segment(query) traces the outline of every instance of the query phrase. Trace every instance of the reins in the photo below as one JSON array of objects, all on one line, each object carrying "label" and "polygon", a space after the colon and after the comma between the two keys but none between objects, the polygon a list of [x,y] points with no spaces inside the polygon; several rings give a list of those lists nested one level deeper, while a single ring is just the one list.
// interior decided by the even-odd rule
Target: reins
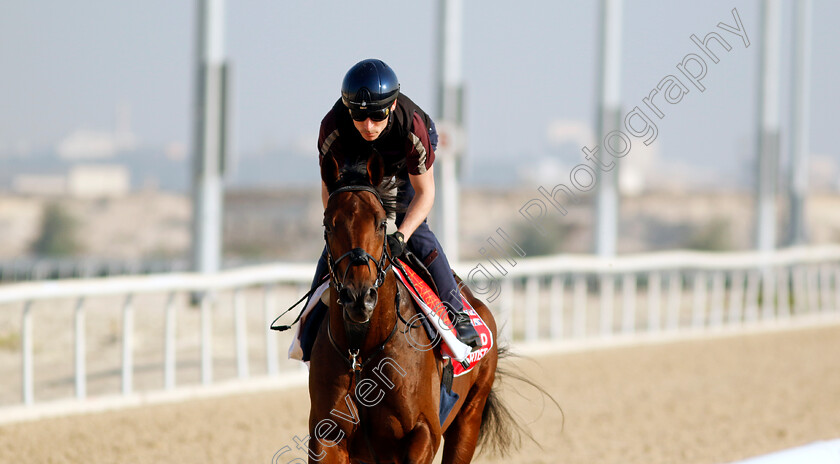
[{"label": "reins", "polygon": [[[374,348],[366,357],[366,359],[360,362],[361,355],[360,348],[354,348],[348,347],[346,358],[343,351],[338,346],[332,334],[329,322],[329,311],[326,318],[328,338],[332,346],[341,359],[343,359],[348,366],[350,370],[354,375],[353,381],[358,384],[362,371],[375,356],[383,351],[388,343],[393,337],[397,331],[398,322],[401,318],[395,318],[394,324],[389,334],[386,339]],[[395,311],[398,315],[401,302],[401,291],[397,285],[394,302],[395,304]]]},{"label": "reins", "polygon": [[[344,286],[343,280],[352,266],[364,264],[369,267],[372,261],[376,267],[377,275],[373,288],[378,288],[384,284],[387,274],[394,262],[387,248],[387,240],[383,240],[382,255],[379,261],[363,249],[355,248],[340,256],[337,260],[333,260],[329,243],[325,231],[325,238],[328,261],[329,273],[334,287],[339,294]],[[332,346],[340,358],[344,360],[353,376],[351,380],[350,391],[360,383],[362,371],[376,356],[382,352],[396,333],[399,320],[403,318],[400,312],[401,296],[401,290],[397,282],[394,300],[396,317],[389,335],[368,354],[365,359],[361,359],[361,348],[347,347],[347,358],[336,342],[332,334],[328,310],[326,319],[328,338]],[[380,463],[370,437],[370,426],[369,421],[363,419],[363,411],[359,408],[359,420],[362,424],[362,433],[371,456],[376,464]],[[365,191],[373,194],[384,209],[384,203],[378,191],[368,186],[344,186],[330,193],[330,198],[337,193],[356,191]],[[341,280],[335,274],[336,265],[345,258],[349,259],[349,264],[345,270]],[[386,260],[390,262],[386,267]]]},{"label": "reins", "polygon": [[[351,267],[358,265],[370,266],[371,261],[376,269],[376,280],[371,288],[377,289],[383,285],[389,272],[394,266],[405,274],[405,270],[399,260],[391,256],[387,246],[387,240],[383,240],[382,255],[378,261],[364,249],[355,248],[343,254],[337,259],[333,259],[332,253],[326,231],[324,237],[326,245],[328,272],[310,291],[273,321],[270,328],[274,330],[286,331],[299,322],[306,307],[302,309],[294,321],[288,325],[275,326],[276,321],[314,294],[318,287],[329,278],[338,295],[344,287],[344,281]],[[400,312],[402,290],[398,279],[395,279],[395,294],[394,298],[395,318],[393,327],[387,337],[367,354],[361,353],[361,348],[348,346],[346,352],[339,347],[332,333],[330,321],[330,310],[327,311],[326,318],[328,339],[339,358],[343,360],[352,374],[350,390],[359,384],[363,370],[374,359],[383,352],[396,333],[400,320],[409,329],[413,328]],[[379,192],[373,187],[362,185],[351,185],[338,188],[330,193],[330,198],[338,193],[360,191],[372,193],[384,209],[385,205]],[[375,463],[380,464],[371,440],[369,422],[363,419],[363,413],[359,409],[359,419],[362,424],[362,433],[369,451]],[[337,265],[346,258],[348,264],[340,280],[336,274]]]}]

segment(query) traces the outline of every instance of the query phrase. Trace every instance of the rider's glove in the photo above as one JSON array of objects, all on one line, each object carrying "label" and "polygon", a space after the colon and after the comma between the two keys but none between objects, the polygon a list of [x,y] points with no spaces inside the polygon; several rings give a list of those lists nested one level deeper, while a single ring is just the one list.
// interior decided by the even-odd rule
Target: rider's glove
[{"label": "rider's glove", "polygon": [[391,256],[395,258],[401,256],[405,251],[406,246],[404,236],[401,232],[397,231],[387,236],[387,239],[391,253]]}]

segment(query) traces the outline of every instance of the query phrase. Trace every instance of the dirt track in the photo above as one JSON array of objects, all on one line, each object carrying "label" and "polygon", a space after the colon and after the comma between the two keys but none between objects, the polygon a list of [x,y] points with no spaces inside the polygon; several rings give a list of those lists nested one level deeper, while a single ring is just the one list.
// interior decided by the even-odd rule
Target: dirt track
[{"label": "dirt track", "polygon": [[[565,430],[561,431],[561,414],[526,389],[516,388],[525,394],[519,397],[511,387],[504,391],[505,397],[527,422],[543,450],[526,441],[516,455],[505,459],[482,456],[474,462],[513,463],[718,464],[825,439],[840,438],[840,325],[827,328],[555,355],[518,363],[527,374],[550,390],[565,411]],[[248,395],[49,420],[0,427],[0,463],[270,463],[275,452],[286,445],[294,448],[293,436],[305,436],[308,401],[305,389]],[[304,454],[288,452],[279,461],[285,464]]]}]

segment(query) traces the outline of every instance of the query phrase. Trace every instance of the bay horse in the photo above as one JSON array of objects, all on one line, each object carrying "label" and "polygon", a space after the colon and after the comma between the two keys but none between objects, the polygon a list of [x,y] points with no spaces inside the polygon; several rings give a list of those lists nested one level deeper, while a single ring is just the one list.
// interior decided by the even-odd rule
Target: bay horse
[{"label": "bay horse", "polygon": [[[324,214],[325,239],[330,273],[329,309],[318,331],[311,355],[309,382],[310,402],[308,453],[310,463],[427,464],[432,462],[443,438],[443,464],[462,464],[471,462],[479,442],[491,444],[504,455],[514,442],[513,434],[520,428],[493,388],[500,353],[497,342],[472,370],[454,378],[451,390],[460,396],[445,421],[440,424],[439,407],[444,361],[438,349],[420,349],[409,338],[427,347],[433,344],[421,326],[405,323],[415,312],[407,289],[394,274],[386,238],[387,217],[395,211],[395,200],[382,185],[384,166],[381,156],[375,153],[354,170],[339,166],[330,154],[322,159],[321,176],[330,194]],[[496,322],[487,307],[464,286],[464,295],[486,323],[496,341]]]}]

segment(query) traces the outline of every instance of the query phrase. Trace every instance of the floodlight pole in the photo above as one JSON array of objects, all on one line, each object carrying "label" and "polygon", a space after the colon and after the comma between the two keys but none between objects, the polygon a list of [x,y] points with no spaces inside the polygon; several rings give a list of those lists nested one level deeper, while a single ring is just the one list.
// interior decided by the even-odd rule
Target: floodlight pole
[{"label": "floodlight pole", "polygon": [[810,78],[811,56],[811,18],[812,4],[811,0],[798,0],[795,6],[793,57],[792,99],[791,140],[790,144],[791,164],[789,187],[790,215],[790,226],[789,245],[804,245],[807,240],[807,231],[805,213],[805,202],[808,191],[808,170],[810,115]]},{"label": "floodlight pole", "polygon": [[779,56],[780,44],[780,9],[778,0],[764,0],[762,4],[762,19],[761,62],[759,76],[760,83],[759,88],[760,95],[758,99],[760,123],[757,142],[758,152],[758,175],[756,203],[756,237],[757,249],[761,251],[771,251],[775,249],[777,237],[776,230],[776,200],[779,157],[779,136],[780,120],[779,116],[780,70]]},{"label": "floodlight pole", "polygon": [[[600,156],[610,158],[606,152],[606,135],[620,127],[621,48],[623,5],[623,0],[601,0],[600,32],[599,87],[598,91],[597,138],[596,143],[600,149]],[[615,257],[617,246],[617,226],[619,211],[619,193],[618,180],[619,164],[617,161],[611,170],[596,169],[598,175],[596,205],[596,254],[601,257]]]},{"label": "floodlight pole", "polygon": [[[438,56],[438,105],[439,129],[447,128],[451,132],[439,134],[453,138],[461,130],[463,122],[462,32],[463,20],[463,0],[440,0],[438,4],[439,9]],[[458,164],[462,155],[462,147],[450,140],[448,149],[440,151],[435,163],[435,170],[441,194],[437,203],[437,217],[442,233],[442,244],[452,266],[456,266],[460,256],[459,245],[459,201]]]},{"label": "floodlight pole", "polygon": [[221,238],[223,201],[223,180],[227,147],[227,102],[226,93],[228,73],[224,46],[225,0],[197,0],[197,24],[196,47],[193,166],[193,212],[192,263],[194,272],[210,273],[219,271],[222,251]]}]

